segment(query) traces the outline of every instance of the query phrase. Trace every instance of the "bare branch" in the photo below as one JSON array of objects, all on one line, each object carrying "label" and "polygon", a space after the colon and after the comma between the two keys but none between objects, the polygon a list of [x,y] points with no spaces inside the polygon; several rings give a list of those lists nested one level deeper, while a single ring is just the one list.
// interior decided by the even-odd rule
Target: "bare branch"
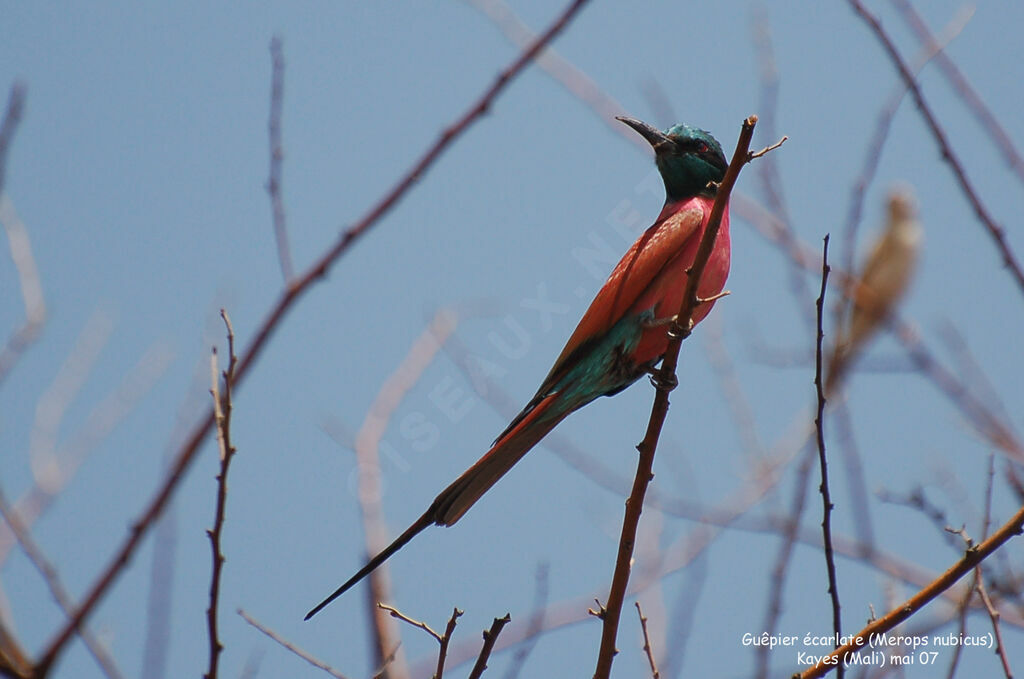
[{"label": "bare branch", "polygon": [[652,679],[659,679],[660,676],[654,656],[649,637],[647,624],[648,620],[644,615],[639,601],[636,601],[635,604],[641,625],[644,642],[644,650],[650,666]]},{"label": "bare branch", "polygon": [[446,626],[445,632],[441,638],[436,671],[433,679],[442,679],[448,648],[458,619],[464,612],[455,607],[451,616]]},{"label": "bare branch", "polygon": [[878,19],[865,8],[859,0],[846,0],[854,12],[863,19],[880,42],[909,89],[926,124],[939,147],[943,159],[950,167],[961,190],[994,242],[1005,266],[1015,280],[1022,293],[1024,293],[1024,272],[1005,236],[1005,231],[991,216],[972,185],[960,160],[954,153],[942,128],[928,105],[909,68],[903,60],[891,39],[881,25]]},{"label": "bare branch", "polygon": [[271,203],[273,226],[283,280],[286,285],[291,282],[294,274],[287,230],[286,219],[282,193],[282,168],[284,153],[283,149],[281,124],[282,120],[284,79],[284,61],[282,39],[276,35],[271,42],[272,71],[269,120],[268,129],[270,156],[269,175],[266,187]]},{"label": "bare branch", "polygon": [[952,58],[941,49],[942,37],[937,38],[931,34],[926,24],[908,0],[890,0],[924,45],[926,50],[937,50],[935,61],[939,69],[947,78],[989,134],[998,150],[1003,154],[1008,166],[1012,168],[1020,180],[1024,182],[1024,161],[1006,130],[999,122],[963,73],[958,68]]},{"label": "bare branch", "polygon": [[538,565],[536,573],[536,586],[532,612],[525,633],[528,643],[523,644],[515,653],[503,679],[517,679],[526,661],[536,644],[544,624],[548,593],[548,565],[545,563]]},{"label": "bare branch", "polygon": [[[486,90],[438,139],[364,216],[343,233],[335,243],[299,277],[293,280],[267,313],[250,343],[241,355],[236,372],[235,388],[239,387],[286,315],[313,285],[324,278],[329,270],[358,240],[387,214],[437,160],[445,150],[488,110],[498,96],[569,23],[585,5],[587,0],[573,0],[545,31],[504,70],[500,73]],[[45,648],[40,664],[44,671],[51,666],[77,628],[89,615],[120,575],[155,520],[163,511],[213,426],[215,417],[211,407],[179,451],[170,471],[102,572],[90,587],[82,603],[65,626],[57,632]]]},{"label": "bare branch", "polygon": [[469,679],[479,679],[487,668],[487,661],[496,642],[498,637],[505,625],[512,621],[508,613],[503,618],[495,618],[490,629],[483,632],[483,636],[484,642],[476,662],[472,670],[469,675]]},{"label": "bare branch", "polygon": [[46,319],[47,310],[39,274],[33,254],[27,229],[17,214],[10,198],[5,193],[0,193],[0,223],[3,227],[7,236],[11,257],[18,273],[18,277],[25,314],[25,322],[14,331],[0,350],[0,384],[5,379],[20,356],[38,337]]},{"label": "bare branch", "polygon": [[288,641],[272,630],[266,627],[252,617],[242,609],[237,609],[237,613],[249,624],[277,643],[304,660],[310,664],[326,672],[336,679],[347,679],[349,678],[326,663],[316,658],[304,650],[292,643]]},{"label": "bare branch", "polygon": [[[4,494],[0,490],[0,514],[13,533],[25,554],[39,573],[57,604],[67,616],[75,609],[73,599],[64,586],[55,567],[46,556],[40,546],[36,543],[29,530],[18,515],[16,510],[10,506]],[[79,631],[79,635],[103,673],[110,679],[121,679],[123,676],[114,660],[97,637],[88,629],[83,626]],[[4,640],[2,657],[4,661],[14,661],[17,657],[9,657],[16,653],[20,655],[15,646],[13,638]]]},{"label": "bare branch", "polygon": [[[406,395],[417,383],[458,325],[458,314],[448,307],[437,311],[429,324],[416,339],[403,359],[381,386],[363,421],[354,442],[358,474],[358,487],[357,496],[364,529],[366,552],[371,555],[381,552],[391,540],[384,516],[381,487],[380,442],[388,427],[392,416]],[[391,599],[387,566],[383,565],[370,575],[369,610],[378,662],[383,663],[385,657],[391,654],[392,660],[388,664],[389,676],[408,676],[407,662],[400,646],[397,628],[392,618],[381,613],[378,603]]]},{"label": "bare branch", "polygon": [[3,120],[0,124],[0,195],[4,193],[6,173],[6,160],[10,145],[22,117],[26,95],[26,86],[20,82],[15,82],[9,92],[7,105]]},{"label": "bare branch", "polygon": [[951,587],[965,575],[973,571],[976,566],[1014,537],[1024,532],[1024,507],[1022,507],[1001,527],[988,539],[966,551],[965,555],[945,572],[914,595],[882,617],[872,622],[851,638],[850,642],[837,649],[813,667],[797,675],[802,679],[815,679],[823,676],[850,655],[856,653],[867,643],[871,635],[891,630]]},{"label": "bare branch", "polygon": [[[815,353],[815,375],[814,379],[817,401],[817,412],[815,422],[821,479],[819,490],[822,497],[823,507],[822,534],[829,586],[828,590],[831,599],[833,619],[833,628],[837,648],[841,637],[841,613],[832,540],[831,515],[834,506],[831,500],[828,477],[824,430],[825,390],[822,374],[823,357],[822,344],[824,336],[823,327],[824,301],[829,273],[828,256],[829,234],[824,239],[822,262],[821,288],[816,304],[816,314],[817,329]],[[845,668],[841,663],[836,671],[840,679],[845,675]]]},{"label": "bare branch", "polygon": [[229,357],[227,369],[223,371],[223,395],[220,391],[216,347],[211,354],[211,393],[216,421],[220,463],[220,468],[217,478],[217,491],[215,517],[212,529],[207,531],[212,553],[212,570],[207,613],[208,636],[210,649],[208,671],[203,675],[207,679],[216,679],[218,670],[218,660],[224,645],[219,641],[217,618],[222,571],[225,559],[220,546],[226,512],[227,490],[227,478],[231,460],[237,451],[231,442],[230,428],[233,405],[232,398],[232,389],[237,361],[234,345],[234,332],[228,313],[223,308],[220,313],[226,327]]},{"label": "bare branch", "polygon": [[[442,636],[431,628],[427,623],[409,617],[396,608],[383,603],[378,603],[377,607],[387,612],[393,617],[403,621],[426,632],[440,643],[444,642]],[[456,608],[458,615],[453,614],[453,618],[456,618],[463,613]]]},{"label": "bare branch", "polygon": [[[866,149],[861,170],[851,189],[850,201],[841,246],[842,260],[839,264],[843,270],[852,271],[857,230],[861,222],[864,201],[867,190],[871,184],[881,160],[892,122],[909,88],[905,83],[900,81],[879,113],[876,121],[874,134]],[[944,56],[943,51],[952,40],[958,36],[973,15],[973,10],[959,13],[950,23],[941,39],[926,46],[916,58],[912,70],[916,77],[933,58]],[[842,314],[842,300],[837,311],[837,315]]]}]

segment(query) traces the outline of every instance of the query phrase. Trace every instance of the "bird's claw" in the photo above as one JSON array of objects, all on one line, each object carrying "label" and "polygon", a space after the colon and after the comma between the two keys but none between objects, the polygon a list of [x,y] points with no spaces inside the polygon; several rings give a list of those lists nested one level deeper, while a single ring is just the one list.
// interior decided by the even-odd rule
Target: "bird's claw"
[{"label": "bird's claw", "polygon": [[671,324],[677,322],[678,316],[674,314],[673,316],[661,318],[650,318],[647,320],[642,321],[641,326],[646,329],[659,327]]},{"label": "bird's claw", "polygon": [[643,323],[643,328],[653,328],[665,326],[669,326],[667,333],[670,339],[686,338],[691,332],[694,324],[691,317],[687,328],[680,325],[678,315],[673,315],[668,317],[651,319]]},{"label": "bird's claw", "polygon": [[649,378],[652,384],[657,390],[666,392],[674,390],[678,385],[678,379],[674,374],[664,375],[660,369],[650,371]]}]

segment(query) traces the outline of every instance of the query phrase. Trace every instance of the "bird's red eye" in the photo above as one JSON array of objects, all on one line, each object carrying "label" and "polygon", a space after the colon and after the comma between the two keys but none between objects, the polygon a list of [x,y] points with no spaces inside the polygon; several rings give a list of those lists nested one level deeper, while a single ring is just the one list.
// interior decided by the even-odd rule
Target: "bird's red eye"
[{"label": "bird's red eye", "polygon": [[704,153],[708,152],[709,148],[707,144],[701,141],[698,145],[697,149],[699,153]]}]

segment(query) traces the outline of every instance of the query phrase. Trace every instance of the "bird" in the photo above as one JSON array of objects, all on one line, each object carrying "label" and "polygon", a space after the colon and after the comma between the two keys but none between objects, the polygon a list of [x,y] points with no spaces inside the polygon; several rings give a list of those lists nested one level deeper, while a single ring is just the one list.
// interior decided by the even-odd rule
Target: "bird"
[{"label": "bird", "polygon": [[[616,118],[636,131],[651,145],[666,192],[666,201],[656,221],[636,240],[615,267],[584,314],[538,391],[477,462],[442,491],[420,518],[305,616],[306,621],[348,590],[431,525],[450,526],[456,523],[488,490],[565,417],[599,397],[616,395],[646,374],[651,374],[669,345],[668,330],[680,308],[690,269],[711,213],[718,185],[723,179],[729,165],[719,143],[709,132],[680,123],[663,131],[641,121],[624,116]],[[729,206],[725,207],[712,253],[697,288],[698,303],[690,323],[695,324],[707,316],[724,287],[730,266]]]},{"label": "bird", "polygon": [[885,229],[877,238],[859,273],[853,281],[851,308],[839,332],[830,362],[825,391],[826,395],[832,394],[850,367],[879,328],[891,315],[909,288],[923,238],[923,228],[917,219],[912,190],[906,186],[897,186],[890,193],[888,200],[888,214]]}]

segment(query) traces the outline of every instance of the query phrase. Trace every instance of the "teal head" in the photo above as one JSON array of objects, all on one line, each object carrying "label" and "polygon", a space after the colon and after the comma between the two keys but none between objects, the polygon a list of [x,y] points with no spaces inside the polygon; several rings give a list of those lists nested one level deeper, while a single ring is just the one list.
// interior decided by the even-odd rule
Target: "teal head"
[{"label": "teal head", "polygon": [[719,142],[708,132],[679,123],[663,132],[642,121],[626,117],[616,118],[633,128],[650,143],[656,153],[656,163],[664,181],[669,202],[682,200],[699,195],[714,196],[717,184],[723,180],[728,164]]}]

